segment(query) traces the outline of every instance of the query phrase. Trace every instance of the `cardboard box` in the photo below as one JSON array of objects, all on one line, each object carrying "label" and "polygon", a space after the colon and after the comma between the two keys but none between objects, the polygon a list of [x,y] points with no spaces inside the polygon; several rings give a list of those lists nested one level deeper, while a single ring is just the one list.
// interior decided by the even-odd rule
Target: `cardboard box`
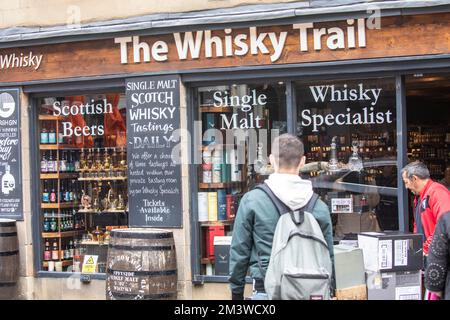
[{"label": "cardboard box", "polygon": [[363,255],[362,249],[344,245],[335,245],[334,248],[335,270],[336,285],[336,289],[343,289],[363,285],[365,286],[365,273]]},{"label": "cardboard box", "polygon": [[422,281],[421,270],[415,271],[384,272],[379,272],[367,271],[367,278],[368,300],[421,300],[422,292]]},{"label": "cardboard box", "polygon": [[380,232],[381,230],[378,223],[375,215],[371,212],[355,213],[341,213],[337,214],[337,223],[335,228],[336,235],[341,236],[348,234],[354,233],[369,232]]},{"label": "cardboard box", "polygon": [[230,236],[216,236],[214,239],[215,263],[215,275],[220,275],[229,276],[230,249],[232,237]]},{"label": "cardboard box", "polygon": [[347,288],[339,289],[336,290],[336,299],[339,300],[367,300],[367,288],[366,284],[362,284],[364,285],[360,285],[352,287]]},{"label": "cardboard box", "polygon": [[366,232],[358,234],[358,245],[363,251],[365,269],[369,271],[382,271],[386,272],[395,271],[411,271],[423,269],[423,262],[422,235],[409,233],[395,232]]}]

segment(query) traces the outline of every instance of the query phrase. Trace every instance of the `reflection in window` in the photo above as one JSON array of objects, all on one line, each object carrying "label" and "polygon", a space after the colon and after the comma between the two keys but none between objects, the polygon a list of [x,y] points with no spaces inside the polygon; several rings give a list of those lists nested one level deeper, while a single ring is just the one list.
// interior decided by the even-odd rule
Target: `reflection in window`
[{"label": "reflection in window", "polygon": [[325,81],[311,83],[296,83],[297,119],[297,135],[304,141],[307,164],[302,171],[303,177],[311,179],[315,190],[328,205],[332,214],[334,229],[334,236],[339,239],[363,231],[398,230],[398,222],[396,186],[397,175],[396,164],[396,129],[395,84],[393,79],[373,79],[369,80]]},{"label": "reflection in window", "polygon": [[[238,209],[240,198],[256,184],[265,180],[272,171],[268,158],[270,152],[271,132],[272,128],[278,130],[279,134],[287,132],[285,87],[284,83],[270,83],[266,84],[237,84],[197,88],[198,118],[201,122],[202,136],[201,146],[195,146],[195,150],[201,149],[201,163],[198,167],[198,185],[197,200],[199,228],[199,240],[200,274],[207,275],[228,275],[228,270],[215,263],[217,254],[214,243],[229,244],[233,230],[234,217]],[[230,142],[229,137],[233,138]]]}]

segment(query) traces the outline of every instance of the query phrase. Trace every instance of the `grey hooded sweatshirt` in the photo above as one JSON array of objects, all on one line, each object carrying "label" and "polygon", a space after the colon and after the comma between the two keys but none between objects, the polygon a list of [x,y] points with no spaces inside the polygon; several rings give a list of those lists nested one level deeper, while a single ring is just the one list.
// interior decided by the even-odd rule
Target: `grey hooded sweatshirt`
[{"label": "grey hooded sweatshirt", "polygon": [[[277,209],[263,190],[255,189],[245,194],[240,203],[234,225],[230,256],[230,275],[229,279],[231,291],[235,295],[243,295],[246,277],[248,269],[252,279],[263,279],[269,263],[274,233],[279,216]],[[265,182],[277,197],[292,210],[297,210],[305,206],[313,195],[312,185],[310,181],[301,179],[298,175],[273,173]],[[330,252],[331,261],[334,261],[331,215],[326,204],[319,199],[316,203],[312,214],[319,223]]]}]

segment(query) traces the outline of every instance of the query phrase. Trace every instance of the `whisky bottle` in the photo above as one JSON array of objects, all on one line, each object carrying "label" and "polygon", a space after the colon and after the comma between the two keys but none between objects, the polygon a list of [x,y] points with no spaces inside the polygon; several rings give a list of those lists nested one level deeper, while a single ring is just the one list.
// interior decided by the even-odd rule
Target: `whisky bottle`
[{"label": "whisky bottle", "polygon": [[55,171],[54,167],[54,163],[52,153],[52,151],[49,152],[49,157],[47,163],[47,172],[52,173]]},{"label": "whisky bottle", "polygon": [[125,150],[122,146],[119,157],[120,161],[119,165],[120,169],[120,171],[124,171],[121,174],[121,176],[125,176],[125,172],[127,169],[127,161],[125,151]]},{"label": "whisky bottle", "polygon": [[96,153],[95,154],[95,159],[94,170],[97,171],[97,172],[102,170],[102,166],[101,153],[100,149],[98,148]]},{"label": "whisky bottle", "polygon": [[93,149],[89,149],[88,152],[87,156],[86,157],[86,166],[87,170],[92,170],[93,168],[92,169],[93,163]]},{"label": "whisky bottle", "polygon": [[48,134],[48,143],[51,144],[56,144],[56,133],[53,127],[51,128],[50,129],[50,130]]},{"label": "whisky bottle", "polygon": [[68,171],[67,168],[68,161],[67,160],[67,153],[64,151],[63,151],[61,156],[60,165],[60,170],[61,172],[65,172]]},{"label": "whisky bottle", "polygon": [[41,129],[40,136],[40,144],[48,144],[49,142],[49,137],[48,132],[44,125],[43,125]]},{"label": "whisky bottle", "polygon": [[72,259],[74,258],[74,245],[72,240],[70,240],[69,245],[69,258]]},{"label": "whisky bottle", "polygon": [[337,149],[336,145],[336,141],[337,137],[336,136],[332,138],[332,141],[330,150],[331,150],[330,154],[330,158],[328,162],[328,167],[330,172],[332,172],[339,171],[337,155],[336,151]]},{"label": "whisky bottle", "polygon": [[60,202],[64,202],[66,201],[65,197],[66,191],[64,185],[64,181],[62,180],[60,181],[60,185],[59,196]]},{"label": "whisky bottle", "polygon": [[57,241],[53,242],[52,253],[52,260],[59,260],[59,250],[57,242],[55,242]]},{"label": "whisky bottle", "polygon": [[45,152],[42,153],[41,166],[41,173],[46,173],[48,172],[47,161],[46,157]]},{"label": "whisky bottle", "polygon": [[111,161],[110,156],[108,150],[108,148],[105,148],[103,159],[104,159],[103,165],[103,169],[106,171],[109,171],[111,166]]},{"label": "whisky bottle", "polygon": [[47,203],[50,202],[50,196],[48,188],[48,181],[44,181],[44,187],[42,195],[42,201],[43,203]]},{"label": "whisky bottle", "polygon": [[116,148],[114,148],[113,151],[111,158],[111,166],[114,171],[117,171],[118,167],[119,160],[118,159],[118,155],[116,151]]},{"label": "whisky bottle", "polygon": [[58,229],[58,227],[56,219],[54,215],[54,212],[50,221],[50,231],[52,232],[56,232]]},{"label": "whisky bottle", "polygon": [[50,193],[50,203],[56,203],[57,201],[57,195],[55,190],[54,183],[52,183],[52,189]]},{"label": "whisky bottle", "polygon": [[[85,153],[85,149],[83,147],[80,154],[79,167],[79,169],[84,170],[88,169],[87,168],[86,157]],[[76,165],[75,166],[76,168]]]},{"label": "whisky bottle", "polygon": [[77,157],[76,153],[72,151],[70,151],[71,157],[71,171],[74,172],[79,171],[81,165],[79,159]]},{"label": "whisky bottle", "polygon": [[44,261],[48,261],[52,260],[52,253],[50,249],[50,244],[47,238],[45,242],[44,257]]}]

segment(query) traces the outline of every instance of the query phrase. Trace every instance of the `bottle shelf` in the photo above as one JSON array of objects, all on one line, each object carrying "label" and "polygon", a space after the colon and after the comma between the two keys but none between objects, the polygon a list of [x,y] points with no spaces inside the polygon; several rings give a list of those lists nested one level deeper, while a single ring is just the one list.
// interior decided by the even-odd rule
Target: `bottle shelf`
[{"label": "bottle shelf", "polygon": [[109,244],[109,242],[104,243],[106,242],[101,243],[98,241],[85,241],[80,243],[81,246],[85,245],[88,246],[88,245],[91,246],[108,246]]},{"label": "bottle shelf", "polygon": [[208,189],[219,188],[217,189],[224,188],[232,188],[240,185],[243,182],[229,182],[227,183],[199,183],[199,188],[202,189]]},{"label": "bottle shelf", "polygon": [[200,112],[205,113],[231,113],[233,112],[233,108],[231,107],[216,107],[212,104],[207,104],[209,105],[200,105]]},{"label": "bottle shelf", "polygon": [[73,237],[85,231],[86,230],[71,230],[73,231],[54,232],[43,232],[42,234],[42,238],[60,238],[69,237]]},{"label": "bottle shelf", "polygon": [[212,259],[206,258],[202,258],[201,260],[201,264],[214,264],[214,260]]},{"label": "bottle shelf", "polygon": [[226,226],[233,225],[235,220],[220,220],[216,221],[203,221],[199,222],[202,227],[217,226]]},{"label": "bottle shelf", "polygon": [[59,172],[61,173],[41,173],[40,175],[40,179],[63,179],[78,178],[78,173],[71,172],[69,173],[65,173]]},{"label": "bottle shelf", "polygon": [[46,115],[39,115],[39,120],[46,121],[60,121],[65,120],[68,118],[63,116]]},{"label": "bottle shelf", "polygon": [[408,147],[410,148],[414,148],[414,149],[422,147],[433,147],[440,148],[444,149],[448,142],[444,142],[436,143],[438,142],[431,143],[433,142],[423,143],[408,143]]},{"label": "bottle shelf", "polygon": [[[73,259],[67,259],[63,260],[58,260],[54,262],[62,261],[62,265],[63,267],[67,267],[73,265]],[[48,261],[43,261],[43,266],[44,268],[48,268]]]},{"label": "bottle shelf", "polygon": [[40,144],[39,147],[40,150],[59,150],[61,149],[59,145],[55,144]]},{"label": "bottle shelf", "polygon": [[98,177],[90,177],[88,178],[78,178],[78,181],[123,181],[127,180],[127,177],[106,177],[102,178]]},{"label": "bottle shelf", "polygon": [[128,212],[129,211],[123,210],[101,210],[97,211],[93,210],[85,210],[82,209],[78,210],[78,213],[95,214],[108,214],[119,213],[124,214]]},{"label": "bottle shelf", "polygon": [[68,202],[66,203],[41,203],[41,208],[44,209],[62,209],[71,208],[78,205],[78,203],[72,202]]},{"label": "bottle shelf", "polygon": [[[40,150],[45,150],[43,151],[50,150],[81,150],[81,148],[72,145],[62,144],[40,144],[39,147]],[[105,149],[103,148],[94,148],[97,149]]]}]

